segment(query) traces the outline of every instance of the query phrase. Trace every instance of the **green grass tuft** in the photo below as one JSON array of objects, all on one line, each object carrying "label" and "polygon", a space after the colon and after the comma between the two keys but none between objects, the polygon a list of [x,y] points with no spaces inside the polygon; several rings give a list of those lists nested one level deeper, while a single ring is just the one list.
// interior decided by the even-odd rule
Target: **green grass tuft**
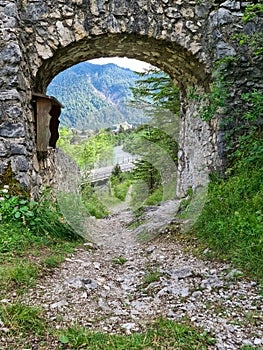
[{"label": "green grass tuft", "polygon": [[143,333],[133,333],[130,335],[122,335],[98,333],[91,332],[84,328],[77,326],[71,327],[60,332],[59,339],[61,343],[71,348],[76,349],[110,350],[149,350],[147,349],[156,350],[204,350],[208,348],[207,346],[215,343],[214,339],[204,332],[200,333],[195,329],[189,326],[172,322],[172,321],[160,318],[154,323],[148,326],[146,331]]},{"label": "green grass tuft", "polygon": [[42,335],[47,328],[47,325],[41,315],[41,310],[38,308],[29,306],[22,304],[17,303],[13,304],[5,304],[1,303],[0,308],[0,317],[6,329],[6,333],[11,334],[18,334],[22,337],[23,333],[29,333],[37,335]]}]

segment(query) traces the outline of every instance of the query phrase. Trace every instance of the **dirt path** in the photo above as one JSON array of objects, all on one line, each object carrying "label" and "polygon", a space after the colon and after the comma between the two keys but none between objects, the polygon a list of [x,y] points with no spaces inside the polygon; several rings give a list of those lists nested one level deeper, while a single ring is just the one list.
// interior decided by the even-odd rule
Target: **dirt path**
[{"label": "dirt path", "polygon": [[240,349],[245,345],[263,346],[262,311],[262,303],[255,283],[238,278],[239,272],[226,265],[198,259],[189,253],[184,252],[184,248],[177,239],[164,235],[153,241],[138,244],[134,231],[128,230],[126,226],[132,219],[131,211],[127,210],[103,220],[97,221],[92,235],[96,243],[96,249],[89,249],[91,245],[87,244],[66,259],[62,266],[55,270],[52,276],[45,277],[26,297],[24,301],[43,308],[49,321],[57,328],[78,323],[93,330],[115,333],[127,333],[143,330],[146,323],[161,315],[179,322],[189,320],[194,326],[201,327],[216,337],[217,343],[210,349]]}]

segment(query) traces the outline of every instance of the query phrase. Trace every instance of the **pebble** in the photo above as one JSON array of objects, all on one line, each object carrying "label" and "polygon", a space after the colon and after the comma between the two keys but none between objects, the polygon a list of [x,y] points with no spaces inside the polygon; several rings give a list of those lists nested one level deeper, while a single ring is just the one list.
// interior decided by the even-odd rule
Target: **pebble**
[{"label": "pebble", "polygon": [[254,341],[254,345],[261,345],[262,344],[263,346],[263,339],[255,338]]},{"label": "pebble", "polygon": [[[97,222],[94,228],[94,244],[98,249],[84,249],[76,251],[74,257],[67,258],[61,267],[55,270],[52,276],[46,276],[38,283],[46,289],[36,287],[23,297],[26,303],[36,306],[50,306],[44,308],[48,319],[54,318],[55,327],[65,327],[76,322],[84,327],[88,319],[92,325],[92,329],[112,333],[131,333],[143,330],[146,323],[161,316],[181,322],[187,318],[193,327],[209,331],[215,337],[216,345],[208,346],[208,349],[236,350],[246,345],[263,346],[263,334],[262,319],[258,316],[262,306],[262,299],[256,282],[242,279],[242,272],[226,264],[198,259],[189,252],[185,253],[181,242],[163,235],[154,241],[141,243],[136,240],[138,231],[125,229],[124,225],[119,223],[119,216],[127,224],[133,220],[132,213],[127,211]],[[156,280],[143,287],[143,282],[153,271],[159,271],[160,275]],[[128,260],[124,265],[112,264],[112,260],[122,255]],[[150,212],[158,217],[158,209]],[[241,275],[238,279],[234,278],[237,274]],[[252,316],[249,320],[247,314]]]}]

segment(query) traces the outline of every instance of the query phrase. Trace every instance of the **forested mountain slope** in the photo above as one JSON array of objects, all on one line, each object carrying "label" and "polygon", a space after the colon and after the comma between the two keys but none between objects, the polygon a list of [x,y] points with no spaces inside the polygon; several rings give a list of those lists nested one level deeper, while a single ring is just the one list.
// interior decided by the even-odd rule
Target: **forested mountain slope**
[{"label": "forested mountain slope", "polygon": [[98,65],[92,64],[88,62],[83,62],[72,67],[58,74],[49,85],[47,93],[55,97],[65,106],[60,117],[61,124],[70,127],[74,127],[81,130],[86,129],[93,129],[106,128],[125,120],[132,124],[139,124],[146,120],[142,111],[129,107],[127,104],[131,95],[130,87],[134,86],[134,82],[139,79],[138,75],[129,69],[122,68],[114,64]]}]

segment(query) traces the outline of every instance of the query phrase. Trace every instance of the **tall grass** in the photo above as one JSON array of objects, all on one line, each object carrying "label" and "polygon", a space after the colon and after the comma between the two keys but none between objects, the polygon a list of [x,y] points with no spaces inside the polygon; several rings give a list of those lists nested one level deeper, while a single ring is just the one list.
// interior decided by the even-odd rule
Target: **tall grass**
[{"label": "tall grass", "polygon": [[231,259],[235,264],[257,278],[263,280],[263,171],[263,147],[262,132],[254,137],[249,139],[239,150],[232,169],[233,173],[227,180],[217,179],[210,184],[207,202],[202,213],[195,224],[194,229],[198,237],[215,251],[219,256]]},{"label": "tall grass", "polygon": [[[25,292],[28,288],[33,287],[38,277],[43,273],[45,269],[54,267],[62,260],[63,254],[67,253],[69,246],[74,246],[82,240],[64,219],[56,203],[50,200],[45,196],[37,202],[30,201],[28,197],[18,193],[14,193],[11,186],[4,185],[0,191],[0,255],[0,286],[1,284],[0,296],[3,297],[11,293],[18,295]],[[57,264],[53,263],[56,255],[61,258],[56,260]],[[54,256],[51,260],[49,256]]]}]

